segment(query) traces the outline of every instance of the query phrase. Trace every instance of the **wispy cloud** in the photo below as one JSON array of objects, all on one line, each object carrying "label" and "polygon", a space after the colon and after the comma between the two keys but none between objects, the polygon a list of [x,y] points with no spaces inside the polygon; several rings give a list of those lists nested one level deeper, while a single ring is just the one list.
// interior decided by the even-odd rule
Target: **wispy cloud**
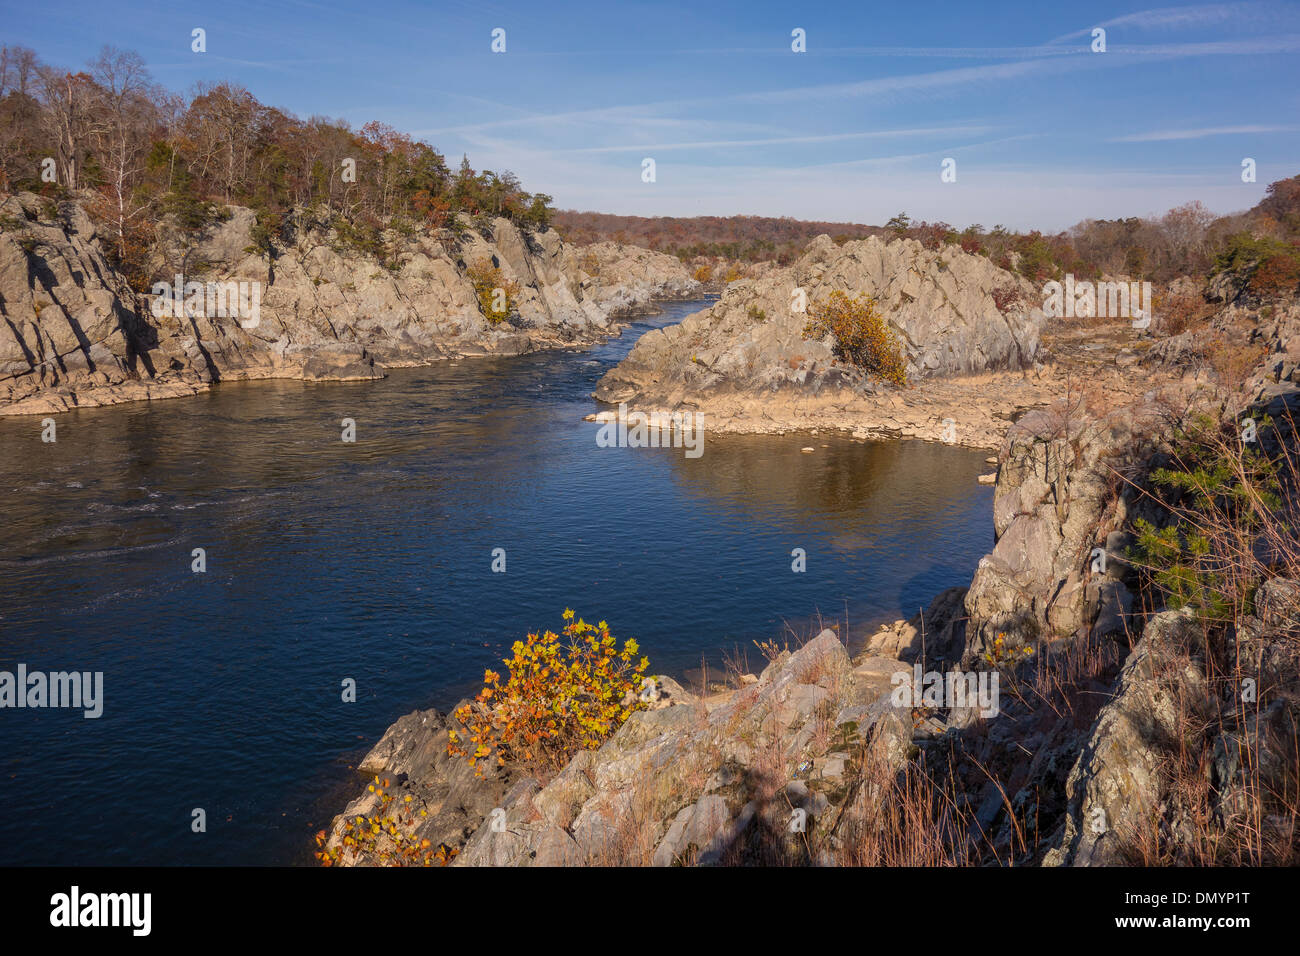
[{"label": "wispy cloud", "polygon": [[941,90],[972,85],[976,83],[1012,80],[1034,74],[1097,65],[1091,58],[1081,56],[1054,60],[1030,60],[1002,64],[967,67],[923,73],[889,76],[847,83],[825,84],[733,95],[727,99],[736,101],[775,104],[815,98],[822,101],[832,98],[882,97],[894,94]]},{"label": "wispy cloud", "polygon": [[[1106,54],[1080,54],[880,77],[864,80],[710,96],[708,104],[746,103],[772,105],[812,100],[825,104],[828,100],[872,97],[881,103],[893,97],[960,90],[979,84],[998,83],[1087,69],[1102,69],[1133,62],[1129,57],[1146,56],[1173,58],[1218,55],[1252,55],[1300,51],[1300,34],[1248,40],[1118,47]],[[637,123],[646,127],[672,128],[675,123],[688,123],[659,115],[700,107],[699,99],[670,99],[632,104],[520,116],[413,131],[415,135],[436,136],[448,134],[471,135],[495,129],[523,126],[552,126],[569,123]]]},{"label": "wispy cloud", "polygon": [[672,143],[638,144],[579,148],[560,150],[554,152],[593,153],[636,152],[649,150],[666,151],[681,149],[705,149],[840,142],[860,139],[975,135],[990,132],[990,126],[961,126],[876,130],[834,134],[778,137],[737,140],[708,140]]},{"label": "wispy cloud", "polygon": [[[1072,55],[1080,51],[1059,46],[1039,45],[1007,47],[941,47],[873,46],[834,47],[817,45],[811,46],[805,55],[813,60],[822,57],[860,56],[927,57],[962,59],[1041,57]],[[646,56],[648,52],[656,56],[770,56],[788,58],[791,51],[783,43],[760,47],[701,47],[658,49],[651,51],[641,49],[549,50],[525,50],[517,54],[523,57],[605,57]]]},{"label": "wispy cloud", "polygon": [[1152,131],[1113,138],[1109,142],[1122,143],[1149,142],[1189,140],[1225,135],[1247,135],[1300,132],[1299,126],[1242,125],[1240,126],[1210,127],[1191,129]]},{"label": "wispy cloud", "polygon": [[1201,28],[1228,23],[1243,24],[1241,25],[1274,22],[1286,14],[1274,5],[1261,3],[1225,3],[1175,7],[1155,8],[1119,16],[1052,39],[1048,43],[1056,44],[1086,36],[1090,38],[1092,29],[1099,27],[1107,29],[1128,27],[1138,30],[1172,30]]},{"label": "wispy cloud", "polygon": [[1128,56],[1153,56],[1173,58],[1221,55],[1256,55],[1300,51],[1300,34],[1242,40],[1219,40],[1194,43],[1113,46],[1106,55],[1077,50],[1075,56],[1031,59],[1005,63],[890,76],[846,83],[824,84],[725,96],[719,100],[736,102],[779,103],[810,99],[877,97],[960,88],[979,83],[1014,81],[1032,76],[1067,72],[1080,69],[1105,68],[1123,64]]},{"label": "wispy cloud", "polygon": [[1300,34],[1286,34],[1267,38],[1139,45],[1110,44],[1106,56],[1123,55],[1176,58],[1210,56],[1245,56],[1300,52]]}]

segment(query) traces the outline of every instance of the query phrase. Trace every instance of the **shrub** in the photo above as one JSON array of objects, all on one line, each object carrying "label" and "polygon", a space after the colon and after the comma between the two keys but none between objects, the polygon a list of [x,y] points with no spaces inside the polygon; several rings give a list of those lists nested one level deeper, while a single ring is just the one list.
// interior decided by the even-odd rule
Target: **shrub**
[{"label": "shrub", "polygon": [[[383,261],[386,255],[386,247],[382,240],[379,226],[374,222],[362,220],[354,221],[342,216],[337,216],[333,223],[335,242],[332,247],[339,252],[353,251],[369,257]],[[254,231],[254,251],[260,251],[264,254],[271,250],[270,239],[274,237],[271,229],[273,222],[277,227],[281,218],[272,214],[263,229]],[[258,219],[259,226],[263,226],[263,217],[259,212]],[[264,244],[262,238],[267,240]]]},{"label": "shrub", "polygon": [[756,305],[750,305],[747,310],[747,315],[753,322],[760,323],[767,321],[767,313]]},{"label": "shrub", "polygon": [[932,223],[924,222],[914,228],[917,238],[927,250],[936,251],[942,249],[945,245],[959,241],[959,236],[947,223],[941,222]]},{"label": "shrub", "polygon": [[470,265],[467,270],[467,275],[473,284],[481,312],[490,322],[499,323],[505,320],[511,315],[517,313],[518,297],[520,290],[518,284],[506,278],[499,267],[486,260],[481,260]]},{"label": "shrub", "polygon": [[1300,289],[1300,252],[1294,253],[1283,252],[1269,256],[1260,262],[1251,278],[1250,286],[1258,295],[1272,297],[1290,296]]},{"label": "shrub", "polygon": [[999,633],[983,656],[984,660],[993,668],[997,670],[1012,669],[1022,661],[1033,655],[1033,647],[1025,645],[1014,646],[1007,643],[1005,633]]},{"label": "shrub", "polygon": [[1022,304],[1024,300],[1022,291],[1017,284],[1011,283],[997,288],[992,291],[992,297],[998,312],[1004,312],[1016,308]]},{"label": "shrub", "polygon": [[709,282],[712,278],[712,266],[705,264],[700,266],[695,270],[694,279],[699,282]]},{"label": "shrub", "polygon": [[1267,353],[1267,347],[1259,343],[1242,342],[1220,334],[1204,346],[1202,350],[1206,361],[1214,371],[1220,384],[1230,387],[1243,383],[1250,373],[1264,358]]},{"label": "shrub", "polygon": [[1238,233],[1229,237],[1223,250],[1215,258],[1212,277],[1228,276],[1239,293],[1264,298],[1290,295],[1300,289],[1300,247],[1277,239],[1265,237],[1256,238],[1246,233]]},{"label": "shrub", "polygon": [[[1052,277],[1060,272],[1060,267],[1055,263],[1052,247],[1042,235],[1035,231],[1019,238],[1016,244],[1019,257],[1015,265],[1015,271],[1032,281],[1038,282]],[[1135,275],[1138,270],[1131,270]]]},{"label": "shrub", "polygon": [[1157,324],[1163,333],[1170,336],[1178,335],[1199,324],[1211,314],[1213,310],[1200,295],[1170,292],[1154,295],[1153,310],[1157,315]]},{"label": "shrub", "polygon": [[590,625],[566,609],[563,636],[551,631],[530,634],[513,644],[511,657],[504,660],[509,674],[503,684],[501,673],[488,669],[484,675],[484,687],[472,702],[457,709],[453,716],[463,729],[449,733],[448,754],[467,757],[481,776],[480,762],[494,761],[502,766],[510,759],[540,764],[558,771],[581,749],[596,750],[635,711],[646,706],[640,699],[648,659],[639,656],[637,642],[629,639],[619,649],[605,621]]},{"label": "shrub", "polygon": [[[313,854],[323,867],[333,867],[346,862],[354,863],[363,858],[372,858],[382,865],[399,866],[447,866],[458,854],[459,850],[442,843],[435,849],[427,839],[416,840],[411,834],[418,820],[410,807],[412,796],[407,795],[397,811],[390,809],[395,797],[387,790],[391,782],[388,778],[381,780],[377,775],[367,789],[379,797],[380,805],[378,812],[370,816],[358,815],[344,823],[340,845],[329,849],[327,833],[323,830],[316,832],[315,841],[321,849]],[[421,809],[418,817],[427,817],[427,810]]]},{"label": "shrub", "polygon": [[[1174,435],[1175,450],[1167,466],[1154,469],[1151,475],[1152,496],[1173,519],[1160,527],[1140,518],[1133,523],[1138,538],[1131,556],[1169,609],[1190,608],[1209,621],[1231,621],[1261,579],[1250,549],[1242,545],[1266,524],[1275,524],[1281,507],[1281,486],[1278,463],[1256,447],[1240,442],[1236,431],[1240,426],[1231,420],[1220,422],[1205,414]],[[1261,432],[1272,424],[1265,415],[1257,426]]]},{"label": "shrub", "polygon": [[829,333],[835,338],[837,355],[850,364],[863,368],[898,386],[906,385],[906,365],[898,337],[877,310],[875,301],[869,297],[849,297],[838,289],[824,302],[814,305],[810,311],[810,319],[804,330],[804,337],[820,338]]}]

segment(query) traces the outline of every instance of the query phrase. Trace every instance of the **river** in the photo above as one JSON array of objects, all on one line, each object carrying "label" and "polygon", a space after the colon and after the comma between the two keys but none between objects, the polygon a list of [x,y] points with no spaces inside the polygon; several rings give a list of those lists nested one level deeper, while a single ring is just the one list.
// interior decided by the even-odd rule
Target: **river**
[{"label": "river", "polygon": [[[565,607],[639,642],[654,671],[682,677],[705,662],[716,674],[726,654],[764,663],[752,641],[810,636],[818,616],[858,631],[877,621],[912,615],[942,588],[965,583],[992,542],[991,489],[976,484],[984,453],[919,442],[861,442],[838,436],[713,436],[696,459],[675,448],[598,448],[590,390],[647,329],[677,321],[709,303],[672,303],[600,347],[396,370],[380,383],[323,384],[282,381],[227,383],[192,398],[83,410],[57,416],[57,442],[42,442],[39,417],[0,419],[0,670],[103,671],[103,716],[87,720],[77,710],[0,709],[0,864],[285,864],[310,862],[311,838],[358,788],[352,766],[393,720],[412,709],[455,704],[529,629],[559,628]],[[806,573],[791,571],[795,548],[806,551]],[[496,548],[505,549],[506,573],[491,570]],[[355,443],[341,440],[344,418],[355,421]],[[194,809],[203,809],[207,832],[193,832]],[[343,701],[346,680],[356,681],[356,702]],[[206,570],[196,574],[194,550],[202,548]]]}]

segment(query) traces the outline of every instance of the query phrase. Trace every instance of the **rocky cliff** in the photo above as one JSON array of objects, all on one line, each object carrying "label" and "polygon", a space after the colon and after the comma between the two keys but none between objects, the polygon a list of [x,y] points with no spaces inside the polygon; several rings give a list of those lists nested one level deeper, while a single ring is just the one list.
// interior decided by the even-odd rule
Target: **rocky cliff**
[{"label": "rocky cliff", "polygon": [[1044,314],[1036,307],[1009,304],[1003,293],[1014,293],[1026,302],[1037,296],[1028,282],[954,246],[931,252],[914,240],[883,241],[876,237],[836,245],[828,236],[819,236],[792,267],[774,270],[761,279],[732,282],[717,305],[676,325],[645,335],[626,359],[602,379],[596,394],[601,400],[661,404],[706,400],[712,392],[760,392],[795,387],[815,392],[826,387],[874,388],[859,372],[835,360],[830,339],[808,339],[803,332],[809,317],[800,305],[815,306],[836,291],[872,297],[901,340],[910,379],[1023,369],[1034,365]]},{"label": "rocky cliff", "polygon": [[[168,263],[182,263],[185,282],[257,286],[257,317],[216,315],[211,308],[179,315],[155,307],[154,295],[136,294],[106,260],[96,226],[77,203],[50,204],[31,194],[6,197],[0,212],[0,414],[44,413],[80,406],[189,394],[222,380],[279,377],[313,380],[361,380],[382,377],[384,366],[414,365],[463,355],[519,353],[552,346],[595,342],[613,331],[619,318],[650,307],[653,298],[690,296],[699,286],[676,258],[610,242],[573,250],[552,229],[532,235],[499,218],[484,236],[465,223],[455,232],[388,233],[386,260],[344,243],[335,231],[309,224],[268,252],[254,242],[255,216],[251,210],[231,206],[228,217],[193,237],[163,227],[156,272],[173,282]],[[483,313],[471,270],[498,267],[500,281],[514,289],[510,318],[494,323]]]},{"label": "rocky cliff", "polygon": [[[1146,381],[1133,376],[1142,334],[1123,321],[1106,326],[1047,322],[1039,306],[1043,294],[1025,280],[955,246],[930,251],[914,240],[865,239],[840,245],[820,236],[794,265],[730,284],[718,304],[675,325],[645,334],[628,357],[601,380],[594,397],[610,403],[626,403],[648,411],[703,410],[713,431],[780,433],[823,428],[849,431],[857,438],[905,437],[997,449],[1011,423],[1030,410],[1049,406],[1082,380],[1122,401],[1132,401],[1153,384],[1182,374],[1168,369],[1154,370]],[[833,340],[804,337],[809,314],[792,310],[801,294],[813,308],[837,291],[872,297],[900,340],[910,383],[905,389],[886,384],[837,358]]]}]

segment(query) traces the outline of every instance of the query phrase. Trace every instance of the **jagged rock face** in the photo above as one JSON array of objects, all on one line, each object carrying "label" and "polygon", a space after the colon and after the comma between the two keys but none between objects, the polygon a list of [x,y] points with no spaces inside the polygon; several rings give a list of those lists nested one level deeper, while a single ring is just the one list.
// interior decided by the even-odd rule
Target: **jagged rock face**
[{"label": "jagged rock face", "polygon": [[[705,864],[731,862],[757,830],[786,837],[793,807],[804,810],[808,831],[832,826],[831,797],[842,797],[848,785],[850,754],[825,751],[836,728],[877,729],[869,746],[891,767],[903,764],[912,728],[889,699],[894,671],[911,672],[910,665],[874,656],[851,662],[839,638],[829,629],[796,651],[781,653],[761,674],[738,689],[706,699],[694,697],[669,678],[661,678],[659,701],[634,715],[597,751],[580,751],[560,773],[544,784],[512,767],[489,769],[486,779],[475,779],[464,758],[446,757],[446,720],[432,712],[416,712],[396,722],[359,768],[387,780],[398,805],[410,807],[417,820],[412,836],[461,847],[456,865]],[[379,800],[369,791],[351,803],[332,828],[331,846],[338,846],[344,821],[374,811]],[[344,862],[375,863],[373,858]]]},{"label": "jagged rock face", "polygon": [[1179,739],[1181,719],[1175,696],[1167,691],[1170,667],[1183,667],[1178,678],[1188,700],[1210,698],[1204,674],[1183,656],[1203,631],[1191,613],[1166,612],[1153,617],[1124,665],[1114,699],[1101,710],[1067,780],[1068,810],[1060,842],[1045,855],[1043,865],[1115,865],[1123,863],[1123,846],[1132,843],[1142,822],[1151,820],[1158,812],[1164,785],[1162,771],[1170,745]]},{"label": "jagged rock face", "polygon": [[836,634],[827,630],[806,645],[773,661],[756,682],[710,703],[677,692],[681,704],[634,714],[600,750],[580,756],[543,788],[535,781],[520,781],[504,799],[504,827],[480,826],[457,859],[457,865],[708,864],[732,862],[743,836],[755,827],[786,833],[792,807],[804,810],[808,829],[831,824],[826,791],[841,787],[845,760],[822,759],[815,741],[819,713],[839,727],[852,720],[864,727],[880,721],[883,729],[875,745],[892,750],[888,757],[901,764],[910,730],[889,703],[890,669],[853,666]]},{"label": "jagged rock face", "polygon": [[[217,280],[261,281],[265,290],[257,329],[225,328],[242,353],[282,353],[349,345],[366,351],[382,364],[397,365],[443,357],[449,353],[522,352],[532,347],[530,339],[573,338],[607,329],[611,315],[646,304],[653,296],[689,294],[695,285],[677,259],[662,254],[605,244],[575,254],[553,230],[531,237],[504,218],[495,219],[490,240],[472,231],[460,242],[419,233],[402,241],[392,270],[359,253],[339,248],[318,231],[307,235],[271,260],[246,252],[253,220],[252,210],[240,210],[194,250],[193,259],[210,263]],[[466,267],[480,264],[499,266],[505,280],[519,285],[517,321],[492,323],[482,313]],[[585,261],[603,274],[593,278],[581,268]]]},{"label": "jagged rock face", "polygon": [[[682,297],[696,293],[699,285],[675,257],[607,242],[575,251],[552,230],[530,236],[505,219],[496,219],[489,238],[472,231],[462,240],[421,231],[404,238],[390,232],[390,268],[319,229],[307,231],[269,259],[253,247],[254,212],[239,206],[192,244],[162,228],[167,261],[184,263],[186,282],[244,284],[260,293],[255,315],[170,314],[150,295],[135,295],[106,262],[89,220],[78,206],[66,202],[59,218],[41,219],[41,200],[28,194],[5,200],[0,245],[0,389],[0,413],[47,412],[75,406],[190,393],[221,379],[281,377],[342,381],[381,378],[384,366],[421,364],[453,356],[519,353],[556,345],[593,343],[609,333],[617,318],[648,306],[654,297]],[[518,285],[517,316],[492,323],[482,313],[468,267],[482,263],[500,267],[504,280]],[[168,272],[159,254],[158,273]]]},{"label": "jagged rock face", "polygon": [[435,710],[413,712],[393,723],[357,769],[379,783],[352,800],[330,828],[328,846],[338,848],[344,836],[344,822],[360,816],[383,816],[383,794],[397,796],[396,806],[419,822],[413,833],[417,839],[428,839],[433,847],[444,844],[458,848],[467,834],[479,825],[501,801],[519,775],[508,768],[485,767],[480,777],[464,758],[448,755],[448,719]]},{"label": "jagged rock face", "polygon": [[[965,600],[968,623],[964,659],[967,665],[977,662],[1000,633],[1014,644],[1073,637],[1086,626],[1122,631],[1130,597],[1122,580],[1126,567],[1119,528],[1126,515],[1127,490],[1119,476],[1127,465],[1148,455],[1159,432],[1155,409],[1126,407],[1099,419],[1082,412],[1072,421],[1067,404],[1026,414],[1009,432],[1000,457],[994,503],[995,548],[980,561]],[[1103,611],[1106,620],[1094,624]]]},{"label": "jagged rock face", "polygon": [[[1264,385],[1283,383],[1300,384],[1300,302],[1280,300],[1264,305],[1227,305],[1205,324],[1156,341],[1142,357],[1142,364],[1149,368],[1180,371],[1184,376],[1201,381],[1211,381],[1228,390],[1242,389],[1249,398],[1256,399]],[[1237,368],[1231,368],[1232,363],[1221,363],[1224,367],[1215,370],[1211,355],[1220,350],[1238,352],[1245,361]]]},{"label": "jagged rock face", "polygon": [[40,220],[42,203],[34,195],[10,196],[0,204],[0,345],[0,407],[38,390],[85,382],[105,387],[124,382],[135,376],[138,367],[133,344],[138,335],[133,293],[106,261],[97,243],[95,226],[78,206],[67,206],[67,224]]},{"label": "jagged rock face", "polygon": [[796,288],[803,289],[811,306],[822,302],[834,291],[871,296],[900,337],[911,378],[1023,368],[1033,363],[1044,318],[1041,308],[1021,305],[1002,313],[995,304],[994,291],[1015,288],[1030,302],[1042,297],[1028,282],[954,246],[931,252],[914,240],[883,241],[875,237],[838,245],[820,235],[792,267],[774,270],[762,279],[732,282],[717,305],[672,327],[645,334],[625,361],[606,375],[595,394],[605,401],[672,401],[725,388],[755,392],[789,385],[818,388],[824,385],[861,384],[861,375],[833,361],[832,340],[806,340],[803,333],[809,316],[792,310]]},{"label": "jagged rock face", "polygon": [[1300,725],[1300,653],[1295,640],[1300,620],[1300,583],[1280,577],[1261,584],[1256,601],[1258,616],[1247,615],[1238,621],[1240,679],[1251,682],[1251,701],[1243,708],[1234,693],[1223,694],[1212,687],[1223,676],[1207,673],[1206,627],[1190,610],[1153,615],[1125,664],[1112,700],[1099,712],[1066,782],[1068,809],[1062,831],[1043,857],[1043,865],[1114,865],[1140,862],[1139,855],[1155,853],[1159,844],[1177,859],[1183,852],[1195,858],[1206,851],[1204,807],[1189,806],[1169,773],[1189,747],[1202,747],[1196,774],[1204,778],[1213,825],[1246,829],[1255,848],[1286,858],[1294,840],[1293,823],[1274,801],[1295,789],[1297,730]]}]

